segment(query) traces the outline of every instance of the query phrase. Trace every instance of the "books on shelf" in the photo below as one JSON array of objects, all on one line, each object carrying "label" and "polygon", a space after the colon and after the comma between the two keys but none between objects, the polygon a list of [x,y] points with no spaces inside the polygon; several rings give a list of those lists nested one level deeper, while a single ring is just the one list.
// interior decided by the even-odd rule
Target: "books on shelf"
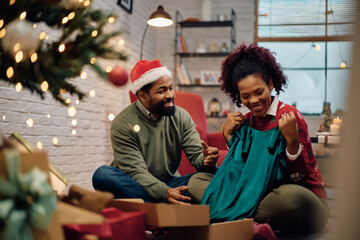
[{"label": "books on shelf", "polygon": [[186,66],[182,64],[177,64],[176,67],[177,75],[177,79],[180,85],[189,85],[193,84],[193,82],[188,70]]},{"label": "books on shelf", "polygon": [[183,53],[184,53],[188,52],[187,45],[183,36],[181,33],[177,33],[176,35],[177,41],[177,46],[178,52]]}]

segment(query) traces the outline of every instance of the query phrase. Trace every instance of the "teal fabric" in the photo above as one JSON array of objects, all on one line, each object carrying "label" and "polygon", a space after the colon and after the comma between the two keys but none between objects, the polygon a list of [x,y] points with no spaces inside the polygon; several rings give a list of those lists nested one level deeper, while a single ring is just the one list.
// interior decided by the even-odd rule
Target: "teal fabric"
[{"label": "teal fabric", "polygon": [[286,172],[286,143],[278,127],[267,131],[261,131],[253,129],[246,123],[237,130],[235,130],[229,142],[230,149],[224,161],[205,191],[201,203],[210,205],[210,216],[211,222],[217,222],[237,220],[253,216],[260,201],[270,192],[277,181],[284,179]]},{"label": "teal fabric", "polygon": [[32,234],[31,227],[46,231],[51,220],[52,214],[56,207],[56,197],[51,187],[47,181],[47,174],[43,172],[36,167],[25,173],[21,173],[20,166],[20,156],[18,151],[14,150],[4,150],[5,162],[9,180],[0,177],[0,194],[1,198],[0,203],[0,222],[5,222],[5,228],[1,232],[0,239],[11,240],[32,240]]}]

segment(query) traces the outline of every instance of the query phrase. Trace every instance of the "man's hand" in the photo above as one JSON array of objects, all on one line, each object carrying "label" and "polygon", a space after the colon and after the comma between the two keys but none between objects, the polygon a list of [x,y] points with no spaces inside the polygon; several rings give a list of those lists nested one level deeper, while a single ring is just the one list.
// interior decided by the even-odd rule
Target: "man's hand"
[{"label": "man's hand", "polygon": [[168,202],[174,204],[186,205],[190,205],[192,204],[188,203],[191,199],[190,197],[186,196],[184,196],[184,194],[188,189],[190,187],[186,186],[178,186],[180,187],[172,188],[168,188],[166,193],[166,197]]},{"label": "man's hand", "polygon": [[287,143],[287,151],[291,154],[293,155],[297,153],[299,146],[299,141],[298,128],[297,126],[295,114],[291,111],[289,113],[285,114],[282,118],[278,120],[278,124],[279,128]]},{"label": "man's hand", "polygon": [[238,129],[243,123],[244,125],[244,118],[241,112],[232,112],[228,114],[224,124],[223,127],[223,135],[227,144],[230,140],[231,137],[234,130],[234,129]]},{"label": "man's hand", "polygon": [[204,157],[204,166],[209,167],[214,167],[216,164],[218,160],[219,155],[218,153],[218,149],[215,147],[209,147],[206,142],[202,140],[201,142],[202,146],[202,150]]}]

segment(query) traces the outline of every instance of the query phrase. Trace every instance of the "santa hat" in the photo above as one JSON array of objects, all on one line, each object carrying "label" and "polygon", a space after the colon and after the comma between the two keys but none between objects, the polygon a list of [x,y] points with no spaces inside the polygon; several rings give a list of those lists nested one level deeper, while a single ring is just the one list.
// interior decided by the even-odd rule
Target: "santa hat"
[{"label": "santa hat", "polygon": [[160,62],[157,58],[156,60],[142,60],[138,61],[130,73],[131,83],[130,89],[134,94],[144,86],[157,80],[162,77],[167,76],[171,79],[172,75],[171,72],[164,66],[162,66]]}]

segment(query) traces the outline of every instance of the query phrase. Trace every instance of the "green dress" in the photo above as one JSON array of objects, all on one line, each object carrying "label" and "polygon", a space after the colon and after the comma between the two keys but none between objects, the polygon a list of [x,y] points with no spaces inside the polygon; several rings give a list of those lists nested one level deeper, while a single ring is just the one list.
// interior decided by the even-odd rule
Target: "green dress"
[{"label": "green dress", "polygon": [[286,174],[286,142],[278,127],[265,131],[255,130],[246,123],[235,131],[229,142],[230,149],[224,161],[205,191],[201,203],[210,205],[210,216],[211,222],[217,222],[237,220],[253,216],[260,201],[278,184],[283,180]]}]

